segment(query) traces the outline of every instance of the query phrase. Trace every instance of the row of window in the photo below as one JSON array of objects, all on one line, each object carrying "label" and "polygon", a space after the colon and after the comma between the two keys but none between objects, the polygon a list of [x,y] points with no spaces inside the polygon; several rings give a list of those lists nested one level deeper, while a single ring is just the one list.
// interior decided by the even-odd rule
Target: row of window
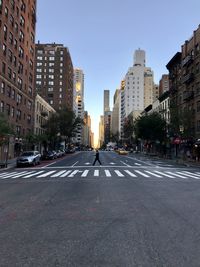
[{"label": "row of window", "polygon": [[[1,101],[0,104],[0,112],[4,113],[9,116],[13,118],[16,118],[16,122],[20,121],[22,118],[22,111],[20,109],[16,109],[15,107],[8,105],[10,104],[5,104],[4,101]],[[27,120],[28,125],[29,124],[31,124],[32,119],[30,114],[26,115],[24,112],[24,118],[22,119]]]},{"label": "row of window", "polygon": [[23,103],[23,100],[25,105],[27,106],[28,110],[32,110],[32,102],[30,100],[26,101],[25,97],[24,100],[22,95],[23,94],[16,93],[15,89],[11,88],[11,86],[7,85],[6,87],[5,82],[2,82],[1,85],[0,89],[0,93],[5,95],[10,98],[14,100],[16,100],[17,105],[19,105]]}]

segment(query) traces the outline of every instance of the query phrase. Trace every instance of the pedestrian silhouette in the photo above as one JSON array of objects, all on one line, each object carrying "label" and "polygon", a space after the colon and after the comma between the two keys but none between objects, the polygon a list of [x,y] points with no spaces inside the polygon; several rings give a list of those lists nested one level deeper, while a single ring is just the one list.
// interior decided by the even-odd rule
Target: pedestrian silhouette
[{"label": "pedestrian silhouette", "polygon": [[102,165],[100,160],[99,159],[99,152],[100,151],[96,150],[95,159],[93,163],[93,167],[95,164],[97,160],[101,166]]}]

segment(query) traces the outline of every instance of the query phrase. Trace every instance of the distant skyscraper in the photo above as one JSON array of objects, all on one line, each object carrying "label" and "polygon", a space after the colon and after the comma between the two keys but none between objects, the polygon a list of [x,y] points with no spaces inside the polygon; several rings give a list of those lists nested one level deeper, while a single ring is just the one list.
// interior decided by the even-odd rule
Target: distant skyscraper
[{"label": "distant skyscraper", "polygon": [[[84,119],[84,75],[83,70],[79,69],[80,68],[75,68],[74,71],[74,110],[76,117],[80,117],[78,118]],[[76,135],[76,143],[77,141],[80,145],[83,141],[83,137],[82,139],[83,133],[82,134],[83,129],[82,124],[78,126],[78,131]]]},{"label": "distant skyscraper", "polygon": [[104,114],[106,111],[110,111],[110,103],[109,105],[110,97],[110,91],[108,90],[104,90]]},{"label": "distant skyscraper", "polygon": [[137,113],[141,111],[147,106],[153,102],[153,89],[154,85],[153,80],[153,73],[151,69],[146,67],[145,66],[145,51],[141,50],[136,50],[134,56],[134,62],[133,67],[130,67],[125,77],[125,87],[124,91],[125,109],[125,115],[126,117],[133,112]]},{"label": "distant skyscraper", "polygon": [[38,43],[36,46],[36,51],[35,55],[36,61],[36,91],[56,110],[64,108],[73,109],[73,66],[70,54],[68,49],[61,44],[42,44]]},{"label": "distant skyscraper", "polygon": [[113,105],[113,109],[111,119],[111,131],[112,135],[117,135],[115,134],[119,133],[119,106],[120,94],[120,90],[118,89],[115,91]]}]

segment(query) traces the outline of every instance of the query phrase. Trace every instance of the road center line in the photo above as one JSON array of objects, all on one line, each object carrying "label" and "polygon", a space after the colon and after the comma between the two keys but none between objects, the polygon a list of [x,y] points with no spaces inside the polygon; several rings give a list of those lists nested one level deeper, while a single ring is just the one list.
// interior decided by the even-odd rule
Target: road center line
[{"label": "road center line", "polygon": [[80,161],[78,161],[74,163],[71,167],[73,167]]}]

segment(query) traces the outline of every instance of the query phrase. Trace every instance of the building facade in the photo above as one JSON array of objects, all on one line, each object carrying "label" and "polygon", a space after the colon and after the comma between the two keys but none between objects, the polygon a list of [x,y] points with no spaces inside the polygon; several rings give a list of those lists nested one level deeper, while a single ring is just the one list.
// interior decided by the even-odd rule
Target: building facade
[{"label": "building facade", "polygon": [[36,0],[24,1],[16,1],[0,1],[0,42],[1,46],[0,55],[0,112],[3,112],[7,116],[10,123],[13,126],[15,134],[15,141],[10,145],[15,147],[12,150],[16,155],[22,143],[24,138],[33,132],[34,101],[35,97],[34,82],[34,63],[35,41],[36,11]]},{"label": "building facade", "polygon": [[162,77],[159,82],[159,96],[160,96],[167,91],[169,91],[169,75],[167,74],[163,74]]},{"label": "building facade", "polygon": [[55,110],[59,110],[65,108],[73,111],[73,66],[69,50],[61,44],[51,43],[53,44],[40,44],[39,41],[36,45],[35,60],[36,61],[35,70],[36,77],[35,81],[35,85],[37,93],[49,103]]},{"label": "building facade", "polygon": [[[74,71],[74,108],[74,112],[76,116],[82,119],[84,119],[84,74],[82,70],[78,68],[75,68]],[[83,143],[83,137],[82,139],[83,133],[83,127],[80,123],[78,126],[76,137],[76,141],[74,142],[81,144]]]}]

